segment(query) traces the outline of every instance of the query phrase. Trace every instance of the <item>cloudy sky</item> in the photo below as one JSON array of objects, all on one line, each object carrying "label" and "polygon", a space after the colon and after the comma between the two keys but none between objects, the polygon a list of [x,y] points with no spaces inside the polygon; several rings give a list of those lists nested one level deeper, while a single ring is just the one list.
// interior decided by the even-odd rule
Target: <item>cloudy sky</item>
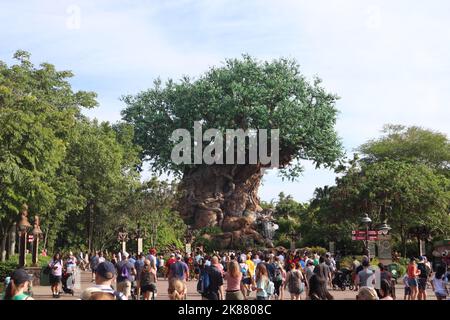
[{"label": "cloudy sky", "polygon": [[[14,50],[21,49],[31,52],[34,63],[51,62],[61,69],[70,69],[76,74],[71,83],[76,89],[91,90],[99,94],[100,107],[86,113],[91,117],[113,122],[120,120],[120,110],[124,107],[118,98],[124,94],[132,94],[148,88],[156,77],[177,79],[184,75],[197,76],[211,66],[220,64],[226,58],[237,57],[246,52],[261,59],[288,57],[297,59],[304,74],[309,77],[317,75],[322,78],[326,88],[342,97],[337,104],[340,111],[337,128],[348,154],[368,139],[378,137],[383,124],[390,123],[421,126],[450,134],[450,2],[445,0],[414,1],[398,0],[394,1],[322,0],[309,1],[223,0],[142,0],[48,1],[18,0],[14,1],[0,0],[0,60],[10,63]],[[279,179],[274,172],[267,174],[260,192],[261,199],[269,201],[283,191],[302,201],[311,199],[315,187],[334,183],[334,173],[324,170],[317,170],[305,162],[305,174],[298,182],[288,183]]]}]

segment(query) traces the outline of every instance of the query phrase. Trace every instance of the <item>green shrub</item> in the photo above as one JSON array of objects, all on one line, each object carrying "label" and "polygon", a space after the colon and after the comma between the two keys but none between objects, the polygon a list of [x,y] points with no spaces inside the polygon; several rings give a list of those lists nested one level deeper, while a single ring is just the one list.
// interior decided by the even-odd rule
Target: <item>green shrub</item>
[{"label": "green shrub", "polygon": [[[13,255],[8,261],[4,262],[0,262],[0,282],[3,282],[5,278],[11,274],[19,265],[19,255]],[[51,259],[51,257],[49,257],[39,256],[39,260],[38,262],[40,267],[42,267],[47,266]],[[27,253],[26,258],[26,263],[27,267],[32,265],[32,255]]]},{"label": "green shrub", "polygon": [[322,247],[318,246],[314,246],[312,247],[306,247],[299,249],[302,251],[308,251],[310,255],[311,254],[314,252],[321,256],[325,254],[328,250]]},{"label": "green shrub", "polygon": [[18,263],[17,263],[13,261],[8,261],[4,262],[0,262],[0,282],[4,282],[5,278],[9,276],[18,266]]}]

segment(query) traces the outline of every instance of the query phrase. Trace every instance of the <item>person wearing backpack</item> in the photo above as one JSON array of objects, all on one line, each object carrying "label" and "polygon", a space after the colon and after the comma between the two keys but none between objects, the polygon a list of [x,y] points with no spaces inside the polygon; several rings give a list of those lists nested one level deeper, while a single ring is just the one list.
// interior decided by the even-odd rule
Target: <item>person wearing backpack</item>
[{"label": "person wearing backpack", "polygon": [[301,300],[301,294],[304,290],[303,279],[304,279],[303,275],[301,271],[296,269],[296,265],[292,262],[289,266],[289,270],[287,273],[284,288],[287,288],[291,296],[291,300]]},{"label": "person wearing backpack", "polygon": [[274,264],[275,268],[274,281],[273,279],[274,285],[274,293],[276,297],[277,300],[283,300],[284,296],[284,293],[283,286],[285,282],[286,278],[286,273],[281,262],[278,257],[275,257],[275,261]]},{"label": "person wearing backpack", "polygon": [[422,256],[421,256],[418,263],[417,264],[417,268],[420,272],[419,276],[418,277],[418,297],[417,295],[418,300],[426,300],[427,298],[426,288],[431,271],[427,265],[426,264],[426,257]]},{"label": "person wearing backpack", "polygon": [[157,272],[154,260],[150,260],[146,259],[144,262],[144,266],[141,273],[140,278],[140,289],[143,295],[143,300],[150,300],[150,293],[152,293],[152,300],[156,299],[155,298],[155,294],[157,293],[157,289],[156,285],[157,281]]},{"label": "person wearing backpack", "polygon": [[[223,278],[221,273],[216,266],[213,265],[216,263],[212,263],[208,265],[201,259],[199,264],[200,270],[199,280],[197,286],[197,290],[201,295],[203,300],[224,300],[223,287]],[[214,262],[216,257],[213,257],[212,260]]]},{"label": "person wearing backpack", "polygon": [[273,282],[270,281],[267,269],[265,263],[261,263],[257,265],[255,273],[255,283],[253,287],[254,290],[256,290],[256,299],[259,300],[269,300],[271,294],[273,294]]},{"label": "person wearing backpack", "polygon": [[133,264],[128,261],[129,254],[125,251],[123,254],[123,260],[116,264],[117,274],[117,291],[121,292],[129,299],[131,296],[131,283],[133,280],[133,276],[136,275],[136,270]]},{"label": "person wearing backpack", "polygon": [[252,279],[250,271],[247,263],[246,262],[246,255],[241,255],[239,259],[240,260],[239,267],[240,265],[240,270],[243,276],[242,277],[242,288],[244,297],[246,300],[251,291],[250,287],[252,283]]},{"label": "person wearing backpack", "polygon": [[227,284],[225,300],[244,300],[244,296],[242,292],[242,286],[243,288],[242,279],[243,276],[239,264],[235,261],[230,261],[227,266],[227,271],[225,274],[224,279],[226,280]]}]

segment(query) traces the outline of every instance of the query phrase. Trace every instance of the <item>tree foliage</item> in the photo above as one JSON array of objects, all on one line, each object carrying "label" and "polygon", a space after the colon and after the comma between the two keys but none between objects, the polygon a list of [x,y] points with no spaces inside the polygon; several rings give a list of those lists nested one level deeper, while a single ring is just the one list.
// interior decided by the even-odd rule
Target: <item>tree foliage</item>
[{"label": "tree foliage", "polygon": [[[302,168],[297,160],[304,159],[312,160],[318,165],[332,166],[341,155],[341,145],[334,128],[337,112],[335,105],[337,97],[321,87],[319,78],[310,83],[301,74],[295,60],[281,59],[270,62],[261,62],[245,54],[241,59],[228,59],[223,66],[212,68],[195,80],[185,77],[178,82],[170,79],[163,85],[161,80],[155,81],[154,87],[135,96],[124,96],[123,101],[128,105],[122,114],[124,120],[135,125],[135,141],[143,147],[141,158],[151,160],[152,169],[162,172],[167,171],[180,174],[192,165],[176,164],[171,161],[171,152],[175,144],[170,138],[173,131],[180,128],[189,130],[193,136],[194,121],[201,121],[203,130],[212,128],[219,129],[224,136],[226,129],[280,129],[280,163],[285,177],[296,178]],[[207,140],[203,147],[211,143]]]}]

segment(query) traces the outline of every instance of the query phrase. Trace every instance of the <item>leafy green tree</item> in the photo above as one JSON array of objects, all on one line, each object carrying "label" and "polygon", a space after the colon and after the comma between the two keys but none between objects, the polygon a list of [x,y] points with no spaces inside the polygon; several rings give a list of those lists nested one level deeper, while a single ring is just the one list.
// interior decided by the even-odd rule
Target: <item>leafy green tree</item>
[{"label": "leafy green tree", "polygon": [[374,162],[388,159],[423,164],[437,171],[450,177],[450,142],[445,134],[440,133],[414,126],[408,127],[397,125],[386,125],[383,130],[384,136],[375,140],[371,140],[360,147],[359,150],[364,156],[366,161]]},{"label": "leafy green tree", "polygon": [[[177,129],[186,129],[194,136],[194,122],[199,121],[202,125],[203,132],[211,128],[220,130],[220,137],[225,138],[226,129],[280,129],[279,152],[281,171],[284,177],[297,178],[302,170],[299,159],[313,160],[317,166],[333,166],[342,154],[340,142],[334,129],[337,112],[335,105],[337,97],[325,90],[316,78],[311,84],[301,74],[295,61],[284,59],[275,60],[271,62],[262,62],[245,55],[242,59],[228,59],[222,67],[214,67],[195,80],[185,77],[179,83],[169,79],[164,85],[158,80],[153,88],[134,96],[126,96],[122,99],[127,105],[122,118],[135,126],[135,140],[142,148],[142,159],[148,160],[154,170],[182,176],[180,185],[183,195],[179,203],[179,210],[184,220],[198,228],[219,225],[230,216],[242,216],[248,212],[256,212],[261,210],[257,193],[262,177],[261,169],[271,166],[258,159],[256,164],[212,164],[176,164],[171,159],[171,152],[177,142],[170,139],[173,131]],[[260,145],[263,141],[270,145],[270,135],[266,138],[258,134]],[[203,142],[203,148],[210,144],[211,140]],[[249,152],[247,143],[245,153],[248,160]]]},{"label": "leafy green tree", "polygon": [[4,63],[0,61],[0,197],[0,220],[1,224],[0,233],[2,241],[2,259],[5,259],[5,246],[8,233],[17,219],[19,210],[23,203],[28,202],[31,214],[47,215],[57,206],[59,192],[57,182],[53,183],[64,158],[67,147],[66,139],[80,114],[81,107],[89,108],[96,105],[95,94],[83,91],[73,92],[67,79],[72,77],[72,73],[65,71],[56,71],[53,65],[44,62],[37,69],[30,61],[30,55],[23,51],[17,51],[14,56],[18,63],[9,67]]}]

